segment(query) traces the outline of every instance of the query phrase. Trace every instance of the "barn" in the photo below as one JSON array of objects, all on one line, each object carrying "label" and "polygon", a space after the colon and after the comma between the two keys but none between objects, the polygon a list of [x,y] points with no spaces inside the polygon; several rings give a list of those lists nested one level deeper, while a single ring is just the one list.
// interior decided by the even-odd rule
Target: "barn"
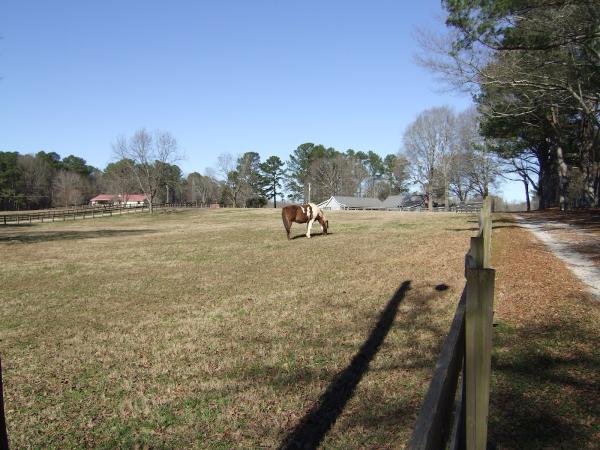
[{"label": "barn", "polygon": [[324,210],[398,210],[402,207],[404,200],[404,196],[400,195],[388,196],[384,201],[371,197],[334,196],[317,205]]},{"label": "barn", "polygon": [[100,205],[115,205],[129,207],[140,206],[147,202],[147,197],[143,194],[121,194],[117,195],[111,194],[100,194],[90,200],[90,204],[93,206]]},{"label": "barn", "polygon": [[102,205],[112,205],[114,202],[114,198],[115,196],[108,194],[99,194],[90,200],[90,202],[91,206]]}]

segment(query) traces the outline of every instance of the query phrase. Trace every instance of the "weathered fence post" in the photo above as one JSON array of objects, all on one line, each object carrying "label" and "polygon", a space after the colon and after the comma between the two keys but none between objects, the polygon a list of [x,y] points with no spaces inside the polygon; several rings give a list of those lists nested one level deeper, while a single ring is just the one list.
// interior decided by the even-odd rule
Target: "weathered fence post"
[{"label": "weathered fence post", "polygon": [[3,449],[8,449],[8,440],[6,424],[5,416],[4,411],[4,401],[3,390],[2,373],[1,358],[0,361],[0,449],[5,450]]},{"label": "weathered fence post", "polygon": [[466,419],[466,438],[467,450],[477,450],[486,449],[491,367],[491,354],[493,303],[495,279],[495,270],[487,268],[467,268],[467,290],[465,334],[465,343]]},{"label": "weathered fence post", "polygon": [[486,196],[480,214],[480,232],[478,236],[471,239],[471,246],[466,258],[465,273],[467,280],[467,291],[465,321],[465,411],[465,434],[467,450],[474,450],[485,449],[487,444],[487,429],[489,410],[489,397],[490,391],[492,335],[493,307],[495,280],[495,270],[490,268],[491,258],[491,239],[492,235],[491,200]]}]

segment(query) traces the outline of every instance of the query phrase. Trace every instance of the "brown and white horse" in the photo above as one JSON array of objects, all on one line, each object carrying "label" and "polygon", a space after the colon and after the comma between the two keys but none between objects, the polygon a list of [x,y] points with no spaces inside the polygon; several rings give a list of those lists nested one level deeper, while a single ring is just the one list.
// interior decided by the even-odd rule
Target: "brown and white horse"
[{"label": "brown and white horse", "polygon": [[286,230],[288,239],[290,239],[290,233],[292,222],[301,223],[307,223],[307,228],[306,237],[310,238],[311,227],[316,219],[319,223],[324,234],[327,234],[328,228],[328,222],[324,217],[323,213],[317,205],[312,203],[301,205],[290,205],[282,208],[282,218],[284,226]]}]

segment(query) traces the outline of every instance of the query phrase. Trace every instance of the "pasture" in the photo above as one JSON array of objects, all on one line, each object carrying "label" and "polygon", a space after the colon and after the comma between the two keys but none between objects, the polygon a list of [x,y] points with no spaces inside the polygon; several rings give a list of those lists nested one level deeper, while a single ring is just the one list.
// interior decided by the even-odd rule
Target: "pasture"
[{"label": "pasture", "polygon": [[[313,239],[304,238],[305,226],[293,224],[291,241],[287,241],[279,210],[193,210],[17,227],[0,228],[2,307],[0,311],[0,351],[2,356],[9,437],[13,447],[123,447],[274,448],[293,439],[321,439],[324,448],[388,448],[400,446],[408,439],[464,283],[463,264],[473,227],[474,215],[374,212],[326,212],[331,234],[323,237],[315,224]],[[524,319],[509,306],[513,292],[502,287],[511,283],[510,275],[500,275],[498,287],[506,314],[500,318],[501,350],[497,357],[509,367],[519,325],[511,325],[512,315]],[[492,398],[493,405],[508,417],[492,412],[495,418],[511,419],[505,402]],[[512,393],[511,376],[500,376],[504,393]],[[508,247],[511,239],[507,229],[500,231],[502,249]],[[509,253],[503,254],[504,273],[510,273]]]}]

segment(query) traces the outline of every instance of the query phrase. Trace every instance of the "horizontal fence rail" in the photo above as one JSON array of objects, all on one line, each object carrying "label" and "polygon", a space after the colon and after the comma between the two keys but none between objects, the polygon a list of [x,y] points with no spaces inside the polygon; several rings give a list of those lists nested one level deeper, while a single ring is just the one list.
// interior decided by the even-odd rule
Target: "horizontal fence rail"
[{"label": "horizontal fence rail", "polygon": [[[99,206],[68,209],[38,211],[22,212],[17,212],[8,214],[0,215],[0,225],[17,225],[38,222],[42,223],[49,222],[73,220],[84,219],[150,211],[149,205],[126,206]],[[195,208],[208,207],[199,204],[191,203],[167,203],[153,205],[153,209],[157,210],[175,208]]]},{"label": "horizontal fence rail", "polygon": [[459,377],[463,366],[464,351],[466,292],[465,288],[462,295],[448,335],[445,341],[427,393],[424,399],[421,411],[416,423],[412,437],[407,446],[412,449],[442,449],[451,432],[452,416]]},{"label": "horizontal fence rail", "polygon": [[[492,224],[490,199],[486,198],[481,209],[479,221],[479,233],[471,239],[469,252],[465,256],[465,273],[466,283],[447,337],[444,344],[407,448],[415,450],[454,449],[480,450],[486,448],[491,372],[492,329],[495,271],[490,268]],[[462,378],[462,387],[458,387]]]}]

